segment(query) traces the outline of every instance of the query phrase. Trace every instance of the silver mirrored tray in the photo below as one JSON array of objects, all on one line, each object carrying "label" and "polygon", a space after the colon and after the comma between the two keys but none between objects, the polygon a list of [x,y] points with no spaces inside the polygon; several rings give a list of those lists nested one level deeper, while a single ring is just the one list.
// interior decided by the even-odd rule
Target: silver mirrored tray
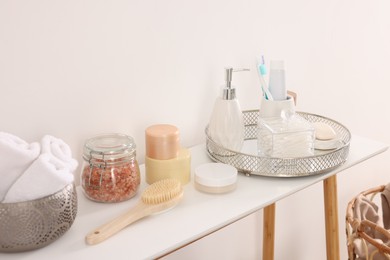
[{"label": "silver mirrored tray", "polygon": [[311,123],[318,122],[322,122],[332,126],[335,131],[341,144],[337,148],[330,150],[314,150],[314,155],[306,157],[283,158],[267,157],[257,156],[257,125],[259,114],[259,110],[249,110],[243,111],[245,128],[245,140],[244,145],[241,151],[235,151],[225,148],[213,141],[210,137],[206,127],[206,148],[208,156],[214,161],[231,165],[235,167],[238,171],[248,175],[255,175],[275,177],[298,177],[319,174],[328,172],[336,168],[345,162],[348,156],[351,137],[350,131],[346,127],[334,120],[318,115],[302,112],[296,112]]}]

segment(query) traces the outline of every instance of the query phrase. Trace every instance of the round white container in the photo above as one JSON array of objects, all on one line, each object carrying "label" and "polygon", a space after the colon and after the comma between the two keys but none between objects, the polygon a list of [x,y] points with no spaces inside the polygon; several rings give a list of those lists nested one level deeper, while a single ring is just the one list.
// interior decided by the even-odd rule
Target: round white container
[{"label": "round white container", "polygon": [[226,164],[220,163],[208,163],[198,166],[195,170],[195,177],[194,179],[195,187],[202,192],[219,194],[217,193],[226,193],[232,191],[236,188],[237,178],[237,169],[232,166]]}]

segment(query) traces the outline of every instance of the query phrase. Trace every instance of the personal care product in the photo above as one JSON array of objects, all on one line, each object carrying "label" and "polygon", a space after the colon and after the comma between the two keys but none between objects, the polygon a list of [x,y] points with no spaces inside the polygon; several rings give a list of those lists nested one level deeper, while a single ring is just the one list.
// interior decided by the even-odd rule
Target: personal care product
[{"label": "personal care product", "polygon": [[275,101],[269,100],[262,98],[260,106],[259,115],[259,116],[263,118],[274,117],[281,117],[282,112],[283,113],[295,113],[295,106],[294,99],[290,96],[289,96],[284,100],[279,100]]},{"label": "personal care product", "polygon": [[313,155],[314,145],[314,129],[312,125],[298,114],[291,114],[285,117],[280,117],[260,118],[259,120],[258,143],[259,155],[263,156],[279,158],[293,158],[311,156]]},{"label": "personal care product", "polygon": [[312,122],[314,129],[315,127],[315,135],[316,139],[321,140],[330,140],[336,138],[336,134],[337,135],[335,131],[330,125],[323,122],[314,122],[313,124]]},{"label": "personal care product", "polygon": [[154,214],[161,213],[177,205],[182,200],[184,193],[181,183],[175,179],[164,179],[149,186],[142,192],[140,200],[135,206],[116,218],[92,231],[86,236],[86,242],[90,245],[94,245],[103,241],[117,233],[129,225],[147,216]]},{"label": "personal care product", "polygon": [[264,98],[267,100],[273,100],[272,94],[270,92],[268,88],[268,86],[264,78],[266,76],[267,72],[264,59],[264,56],[261,56],[261,58],[260,62],[257,63],[257,72],[260,82]]},{"label": "personal care product", "polygon": [[263,156],[281,158],[292,158],[309,156],[313,156],[315,134],[314,127],[305,119],[295,112],[294,102],[292,97],[288,96],[286,100],[278,100],[270,101],[263,98],[261,102],[258,125],[258,152],[259,156]]},{"label": "personal care product", "polygon": [[240,151],[243,144],[245,131],[243,117],[239,102],[236,96],[235,88],[231,85],[233,72],[244,71],[248,71],[248,69],[239,69],[235,70],[230,67],[225,68],[225,85],[223,89],[222,96],[216,99],[208,127],[208,132],[212,140],[225,148],[236,151]]},{"label": "personal care product", "polygon": [[194,184],[196,188],[200,191],[208,193],[213,193],[215,194],[231,192],[236,188],[237,184],[237,169],[230,165],[225,164],[221,163],[206,163],[199,166],[195,169],[195,175]]},{"label": "personal care product", "polygon": [[285,74],[284,61],[282,60],[271,60],[270,63],[269,85],[269,90],[274,100],[285,100],[287,97],[287,91],[285,81]]},{"label": "personal care product", "polygon": [[130,199],[137,193],[140,183],[140,172],[136,156],[136,148],[135,143],[132,137],[122,134],[104,134],[88,139],[84,146],[83,158],[84,160],[81,176],[81,184],[85,195],[88,199],[99,202],[118,202]]},{"label": "personal care product", "polygon": [[312,124],[315,130],[315,138],[314,148],[318,150],[329,150],[336,149],[342,146],[342,143],[335,130],[332,126],[323,122],[314,122]]},{"label": "personal care product", "polygon": [[145,167],[146,183],[151,184],[160,180],[171,178],[179,180],[183,185],[189,182],[190,178],[190,165],[191,155],[189,150],[180,146],[180,139],[178,127],[167,124],[158,124],[148,127],[145,131],[145,142],[146,146]]}]

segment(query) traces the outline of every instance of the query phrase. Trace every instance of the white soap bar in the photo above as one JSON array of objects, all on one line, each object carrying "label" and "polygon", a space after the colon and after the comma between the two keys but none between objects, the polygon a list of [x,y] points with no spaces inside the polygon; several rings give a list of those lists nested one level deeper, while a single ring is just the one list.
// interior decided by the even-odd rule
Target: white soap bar
[{"label": "white soap bar", "polygon": [[334,129],[329,125],[325,123],[321,122],[314,122],[313,125],[315,129],[315,135],[316,139],[321,140],[330,140],[336,138],[336,133]]}]

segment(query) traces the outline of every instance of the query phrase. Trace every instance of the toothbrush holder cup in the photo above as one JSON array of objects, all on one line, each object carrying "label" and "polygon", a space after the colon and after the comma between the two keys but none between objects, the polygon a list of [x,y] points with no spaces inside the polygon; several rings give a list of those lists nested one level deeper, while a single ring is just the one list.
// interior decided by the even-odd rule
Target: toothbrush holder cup
[{"label": "toothbrush holder cup", "polygon": [[280,117],[282,112],[285,111],[289,113],[294,114],[295,112],[295,107],[294,98],[291,96],[287,96],[287,100],[273,100],[273,101],[263,98],[260,105],[260,109],[259,114],[261,118],[278,117]]}]

